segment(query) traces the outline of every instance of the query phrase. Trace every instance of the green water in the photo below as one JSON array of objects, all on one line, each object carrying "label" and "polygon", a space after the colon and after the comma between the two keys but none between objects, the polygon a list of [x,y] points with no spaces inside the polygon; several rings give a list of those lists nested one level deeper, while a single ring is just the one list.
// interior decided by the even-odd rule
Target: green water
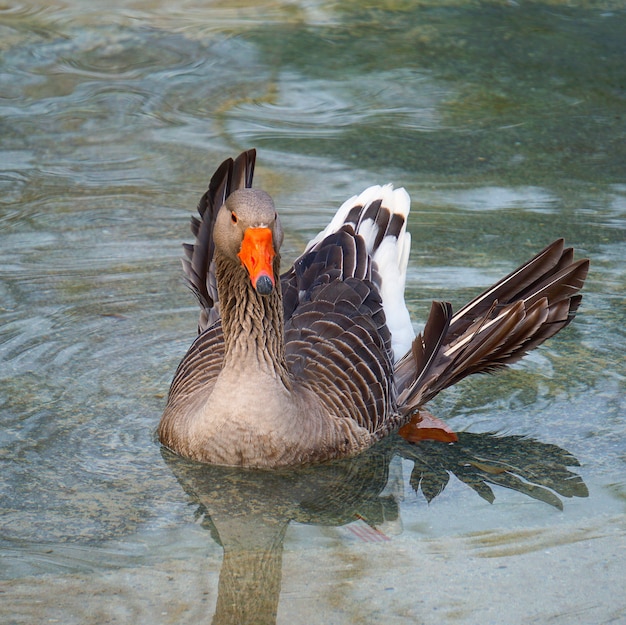
[{"label": "green water", "polygon": [[[116,2],[103,7],[81,0],[0,4],[0,621],[8,623],[495,623],[616,623],[626,619],[625,411],[626,291],[626,14],[620,2],[215,2]],[[275,196],[286,233],[283,258],[290,262],[328,221],[339,204],[369,185],[389,182],[406,187],[412,198],[412,248],[406,298],[417,329],[434,299],[447,299],[457,307],[560,235],[593,263],[579,314],[571,326],[510,371],[466,381],[435,399],[430,410],[466,434],[459,454],[431,444],[409,453],[392,440],[354,462],[279,475],[248,474],[186,465],[161,452],[153,436],[175,367],[194,336],[198,311],[180,276],[181,240],[189,240],[188,219],[218,162],[251,146],[258,149],[257,183]],[[531,437],[537,443],[489,437],[488,432]],[[507,462],[519,481],[493,468]]]}]

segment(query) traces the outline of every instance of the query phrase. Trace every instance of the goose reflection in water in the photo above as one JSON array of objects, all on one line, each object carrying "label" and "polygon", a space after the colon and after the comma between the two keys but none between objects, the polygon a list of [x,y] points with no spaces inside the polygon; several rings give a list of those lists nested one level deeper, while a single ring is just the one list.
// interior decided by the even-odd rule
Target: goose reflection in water
[{"label": "goose reflection in water", "polygon": [[588,492],[583,480],[567,467],[580,466],[575,457],[562,448],[520,436],[506,436],[460,432],[457,442],[449,444],[433,441],[411,444],[395,434],[356,458],[288,471],[259,471],[206,465],[183,459],[164,449],[164,458],[183,488],[204,516],[203,524],[225,551],[220,573],[216,610],[212,621],[213,625],[256,624],[275,624],[281,587],[283,541],[290,522],[339,527],[362,519],[374,533],[386,522],[399,520],[399,500],[389,487],[391,461],[398,456],[414,463],[409,482],[415,491],[421,491],[429,502],[444,490],[452,473],[490,503],[495,499],[491,484],[508,488],[562,509],[561,497],[586,497]]}]

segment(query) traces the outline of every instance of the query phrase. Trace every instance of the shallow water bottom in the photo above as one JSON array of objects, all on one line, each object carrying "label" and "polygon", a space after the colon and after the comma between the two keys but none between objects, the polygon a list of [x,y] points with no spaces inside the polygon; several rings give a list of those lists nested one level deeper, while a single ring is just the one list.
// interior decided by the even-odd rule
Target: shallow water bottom
[{"label": "shallow water bottom", "polygon": [[[282,593],[288,599],[279,606],[276,623],[422,623],[426,625],[441,623],[523,624],[532,623],[619,623],[626,617],[626,598],[623,566],[626,543],[623,536],[603,535],[581,545],[589,530],[580,526],[561,536],[545,536],[538,530],[533,551],[509,556],[488,553],[498,544],[505,548],[516,535],[490,533],[425,541],[417,546],[408,540],[399,539],[390,552],[388,545],[354,544],[332,553],[322,547],[285,552]],[[198,536],[198,556],[166,559],[147,567],[139,565],[83,574],[50,575],[3,582],[2,597],[12,605],[5,615],[5,624],[39,622],[89,625],[107,623],[209,623],[215,609],[220,561],[214,553],[207,556],[202,536]],[[323,578],[311,577],[311,570],[324,572]],[[487,553],[476,552],[476,545],[486,546]],[[533,530],[522,530],[528,536]]]},{"label": "shallow water bottom", "polygon": [[[54,572],[16,577],[0,583],[2,623],[56,623],[88,625],[107,623],[165,624],[176,623],[277,623],[281,624],[418,623],[544,624],[619,623],[626,619],[626,579],[622,573],[626,554],[626,520],[612,492],[592,484],[596,503],[605,511],[592,515],[587,500],[566,501],[567,515],[535,501],[520,505],[520,495],[498,490],[496,504],[487,504],[468,491],[452,485],[450,495],[428,506],[403,503],[401,516],[373,530],[361,520],[336,528],[290,523],[285,536],[281,575],[272,581],[272,573],[255,578],[254,593],[237,595],[236,613],[253,603],[257,614],[253,620],[239,620],[217,608],[219,593],[224,591],[224,561],[222,549],[199,522],[165,529],[145,529],[120,541],[93,546],[69,544],[20,545],[14,563]],[[11,565],[10,550],[4,550],[6,564]],[[266,594],[270,606],[256,603]],[[273,566],[265,553],[266,572]]]}]

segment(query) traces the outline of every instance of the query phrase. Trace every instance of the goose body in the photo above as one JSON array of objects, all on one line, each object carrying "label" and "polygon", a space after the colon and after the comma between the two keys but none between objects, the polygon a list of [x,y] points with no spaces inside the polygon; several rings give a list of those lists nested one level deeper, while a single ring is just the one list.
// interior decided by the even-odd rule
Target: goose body
[{"label": "goose body", "polygon": [[266,468],[297,465],[356,455],[406,423],[438,392],[471,373],[494,370],[515,361],[568,324],[578,308],[589,261],[573,261],[573,251],[558,240],[453,315],[450,304],[434,302],[423,333],[415,337],[404,299],[404,286],[411,236],[405,231],[410,202],[405,190],[374,186],[344,203],[326,229],[313,239],[287,272],[279,274],[282,228],[271,196],[252,187],[256,152],[251,150],[221,163],[199,205],[199,218],[191,218],[195,244],[185,246],[184,269],[201,307],[198,335],[177,369],[158,431],[161,443],[180,455],[205,463]]}]

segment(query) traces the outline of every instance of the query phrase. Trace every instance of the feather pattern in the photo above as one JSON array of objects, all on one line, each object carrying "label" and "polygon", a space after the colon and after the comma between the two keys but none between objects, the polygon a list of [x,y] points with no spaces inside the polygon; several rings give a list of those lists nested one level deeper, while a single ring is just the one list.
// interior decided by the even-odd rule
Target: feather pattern
[{"label": "feather pattern", "polygon": [[224,161],[212,176],[207,190],[200,199],[197,209],[199,217],[191,216],[191,231],[195,238],[195,244],[183,244],[185,256],[182,261],[188,285],[197,298],[202,310],[198,326],[199,334],[219,318],[216,277],[213,261],[215,245],[213,238],[213,228],[217,212],[231,193],[236,190],[251,187],[256,158],[256,150],[249,150],[240,154],[235,160],[231,158]]},{"label": "feather pattern", "polygon": [[[533,258],[477,297],[453,315],[450,308],[434,306],[423,334],[441,331],[441,344],[429,362],[430,375],[420,371],[420,360],[414,354],[408,354],[397,365],[398,382],[405,385],[402,397],[405,409],[414,410],[445,388],[473,373],[494,371],[515,362],[570,323],[581,301],[578,291],[582,288],[589,269],[588,259],[574,262],[571,248],[564,249],[563,240],[559,239],[548,246]],[[417,372],[411,381],[407,382],[411,369]],[[416,341],[423,341],[421,334]]]},{"label": "feather pattern", "polygon": [[[214,174],[191,222],[194,245],[185,244],[183,265],[189,285],[200,303],[199,334],[176,371],[159,429],[160,441],[178,453],[205,462],[263,467],[292,465],[354,455],[408,422],[413,414],[443,389],[472,373],[493,371],[515,361],[567,325],[577,312],[589,262],[573,260],[573,251],[558,240],[455,313],[449,303],[434,301],[425,328],[416,338],[403,297],[410,244],[406,227],[410,202],[405,190],[374,186],[343,203],[327,227],[314,238],[289,270],[279,276],[281,229],[271,198],[262,192],[251,189],[256,153],[250,150],[223,162]],[[251,271],[261,257],[245,240],[249,233],[270,228],[272,265],[260,289]],[[244,261],[247,253],[254,257],[247,266]]]}]

